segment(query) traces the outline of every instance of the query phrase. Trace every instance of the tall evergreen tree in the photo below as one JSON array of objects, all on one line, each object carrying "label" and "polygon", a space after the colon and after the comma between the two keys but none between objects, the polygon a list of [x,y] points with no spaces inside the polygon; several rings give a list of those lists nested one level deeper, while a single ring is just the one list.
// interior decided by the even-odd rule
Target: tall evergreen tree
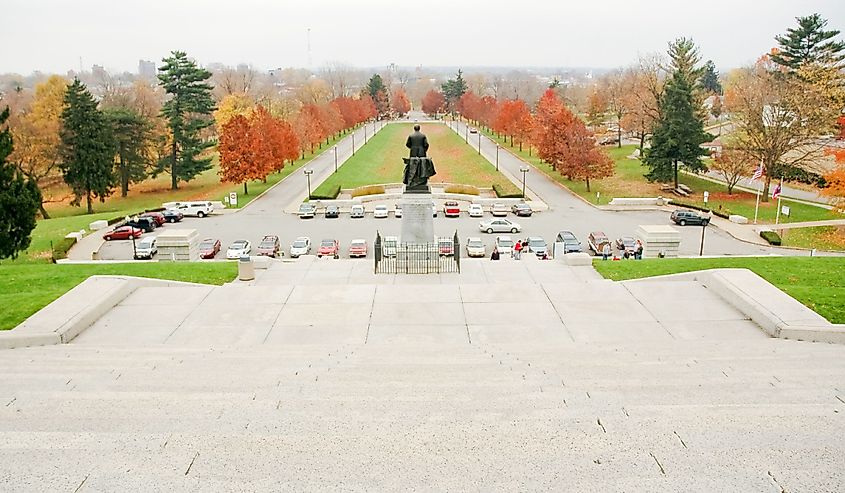
[{"label": "tall evergreen tree", "polygon": [[803,65],[812,64],[817,64],[828,67],[842,68],[842,62],[845,58],[845,42],[832,39],[840,34],[840,30],[826,30],[827,20],[822,18],[819,14],[813,14],[809,16],[796,18],[798,24],[798,28],[789,28],[786,35],[779,35],[774,38],[779,43],[779,51],[770,56],[775,63],[795,71]]},{"label": "tall evergreen tree", "polygon": [[[41,204],[41,194],[36,184],[33,180],[25,178],[15,165],[6,161],[13,149],[13,140],[8,127],[0,131],[0,259],[9,257],[16,258],[19,251],[25,250],[29,245],[31,239],[30,235],[36,224],[36,216]],[[3,127],[10,113],[8,107],[0,113],[0,128]]]},{"label": "tall evergreen tree", "polygon": [[723,91],[722,86],[719,80],[719,75],[712,60],[708,60],[705,64],[703,70],[700,83],[703,90],[717,95],[721,95]]},{"label": "tall evergreen tree", "polygon": [[389,95],[388,90],[379,74],[374,74],[369,80],[365,90],[367,94],[371,97],[376,107],[379,119],[380,118],[388,114],[390,110],[389,99]]},{"label": "tall evergreen tree", "polygon": [[445,98],[447,110],[451,113],[454,114],[458,102],[468,89],[467,83],[462,76],[462,70],[459,69],[455,79],[451,79],[441,85],[442,91]]},{"label": "tall evergreen tree", "polygon": [[212,113],[215,109],[211,93],[213,87],[206,82],[211,76],[210,72],[197,66],[193,61],[189,60],[185,52],[173,51],[170,56],[163,59],[164,64],[159,70],[158,76],[160,84],[171,97],[162,107],[162,114],[168,121],[171,133],[170,154],[159,162],[155,173],[165,171],[171,175],[171,190],[177,190],[179,180],[190,181],[200,173],[211,168],[211,157],[200,157],[213,143],[202,138],[201,131],[214,123]]},{"label": "tall evergreen tree", "polygon": [[116,159],[115,170],[121,189],[121,196],[126,197],[131,183],[142,181],[148,176],[148,167],[150,163],[151,125],[144,117],[134,110],[126,108],[112,108],[104,111],[114,139]]},{"label": "tall evergreen tree", "polygon": [[72,205],[79,205],[83,197],[86,202],[88,215],[93,213],[92,198],[97,197],[102,203],[112,192],[116,182],[113,169],[114,146],[109,127],[102,112],[97,108],[97,102],[78,79],[74,79],[74,83],[69,86],[65,95],[65,107],[62,113],[61,147],[62,169],[65,181],[71,188],[74,194]]},{"label": "tall evergreen tree", "polygon": [[704,117],[700,96],[697,92],[697,82],[700,76],[700,70],[696,66],[699,60],[697,50],[691,40],[681,38],[670,45],[669,55],[672,61],[672,75],[665,85],[660,104],[660,117],[656,123],[650,148],[645,151],[643,160],[650,170],[646,177],[649,181],[674,182],[674,187],[678,188],[678,168],[681,164],[691,171],[697,171],[707,169],[700,159],[708,153],[700,146],[711,139],[710,135],[704,131]]}]

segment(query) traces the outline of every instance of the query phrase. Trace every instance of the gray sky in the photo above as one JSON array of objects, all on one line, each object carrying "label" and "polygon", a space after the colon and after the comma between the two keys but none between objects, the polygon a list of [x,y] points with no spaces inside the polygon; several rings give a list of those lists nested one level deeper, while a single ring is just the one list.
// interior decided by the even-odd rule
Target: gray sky
[{"label": "gray sky", "polygon": [[845,0],[818,0],[714,0],[694,3],[681,0],[513,1],[498,0],[476,1],[442,0],[396,2],[384,0],[301,0],[297,1],[219,0],[4,0],[0,6],[3,21],[0,30],[0,72],[28,73],[34,70],[63,73],[72,69],[98,64],[109,70],[136,71],[139,58],[158,61],[172,50],[181,49],[203,64],[218,62],[233,65],[243,62],[262,68],[310,66],[307,45],[309,27],[312,69],[333,61],[360,67],[382,67],[392,62],[404,66],[490,66],[613,67],[631,64],[641,54],[665,50],[667,42],[681,35],[694,38],[704,59],[713,59],[720,71],[752,62],[775,44],[773,37],[795,24],[794,17],[818,12],[831,21],[828,27],[845,30]]}]

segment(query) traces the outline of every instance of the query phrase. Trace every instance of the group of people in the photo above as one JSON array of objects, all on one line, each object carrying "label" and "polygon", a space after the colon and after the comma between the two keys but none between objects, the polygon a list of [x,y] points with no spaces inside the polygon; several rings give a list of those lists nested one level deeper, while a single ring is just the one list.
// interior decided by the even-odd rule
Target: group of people
[{"label": "group of people", "polygon": [[[626,247],[623,252],[622,258],[627,259],[632,257],[636,260],[641,260],[644,248],[642,242],[638,239],[635,243],[633,251],[629,251]],[[601,254],[603,260],[607,260],[612,257],[615,259],[617,258],[612,256],[612,248],[610,242],[605,242],[602,248]]]},{"label": "group of people", "polygon": [[[528,249],[528,240],[523,241],[518,239],[515,244],[511,250],[511,258],[516,260],[520,260],[522,251]],[[500,253],[497,246],[495,244],[491,256],[491,260],[500,260]],[[544,252],[540,260],[548,260],[549,258],[548,253]]]}]

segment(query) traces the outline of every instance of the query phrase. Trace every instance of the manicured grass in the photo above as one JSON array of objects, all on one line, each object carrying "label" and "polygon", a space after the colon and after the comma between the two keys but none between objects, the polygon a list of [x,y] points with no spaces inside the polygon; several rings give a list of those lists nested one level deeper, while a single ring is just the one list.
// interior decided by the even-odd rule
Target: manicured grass
[{"label": "manicured grass", "polygon": [[606,278],[616,280],[623,280],[717,268],[748,268],[833,323],[845,323],[845,258],[821,257],[781,257],[677,259],[645,259],[641,261],[597,261],[593,264],[597,271]]},{"label": "manicured grass", "polygon": [[[372,184],[401,183],[404,167],[402,159],[408,156],[408,150],[405,146],[406,138],[413,130],[413,124],[390,124],[376,134],[352,157],[322,184],[314,191],[317,195],[329,193],[337,184],[344,188],[353,188]],[[437,174],[430,179],[430,183],[448,183],[465,184],[488,188],[495,184],[499,184],[509,193],[519,193],[519,189],[459,137],[443,124],[422,124],[422,132],[427,135],[430,146],[428,154],[434,161]]]},{"label": "manicured grass", "polygon": [[819,226],[821,227],[798,228],[784,229],[778,231],[782,238],[782,242],[783,246],[797,247],[822,250],[837,251],[841,251],[845,250],[845,227],[829,226]]},{"label": "manicured grass", "polygon": [[0,265],[0,304],[3,308],[0,312],[0,330],[12,329],[24,320],[92,275],[124,275],[220,285],[235,278],[237,271],[237,263],[221,262],[188,263],[89,264],[52,265]]},{"label": "manicured grass", "polygon": [[[703,191],[709,191],[708,208],[730,214],[740,214],[753,221],[756,197],[753,193],[736,191],[731,195],[727,194],[726,186],[695,176],[684,174],[679,175],[679,181],[692,189],[693,193],[687,198],[676,197],[661,189],[661,185],[657,183],[650,183],[644,178],[649,169],[638,160],[626,158],[638,147],[634,145],[604,148],[616,164],[615,176],[591,182],[591,191],[587,193],[585,182],[568,180],[534,155],[530,156],[527,146],[520,152],[517,146],[511,147],[509,142],[485,130],[487,135],[521,158],[527,161],[553,179],[590,202],[601,205],[606,205],[615,197],[651,197],[662,196],[676,199],[682,202],[703,206]],[[819,207],[783,199],[782,204],[791,208],[789,216],[781,215],[780,222],[797,222],[845,218],[845,215]],[[768,224],[776,222],[777,201],[761,202],[758,213],[758,223]]]}]

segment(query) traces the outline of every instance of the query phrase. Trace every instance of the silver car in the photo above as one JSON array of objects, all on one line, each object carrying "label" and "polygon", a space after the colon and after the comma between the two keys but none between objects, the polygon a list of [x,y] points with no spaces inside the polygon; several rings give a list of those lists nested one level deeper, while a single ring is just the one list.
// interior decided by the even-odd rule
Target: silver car
[{"label": "silver car", "polygon": [[521,231],[521,227],[519,224],[506,219],[499,218],[480,222],[479,225],[480,231],[488,233],[503,232],[517,233]]},{"label": "silver car", "polygon": [[310,238],[302,236],[295,239],[291,245],[289,250],[291,258],[297,258],[302,255],[306,255],[310,253],[311,245]]},{"label": "silver car", "polygon": [[486,249],[484,244],[480,238],[476,237],[468,237],[467,239],[466,247],[467,257],[486,257]]},{"label": "silver car", "polygon": [[514,242],[510,236],[497,236],[495,246],[498,251],[500,255],[511,255],[514,244]]}]

